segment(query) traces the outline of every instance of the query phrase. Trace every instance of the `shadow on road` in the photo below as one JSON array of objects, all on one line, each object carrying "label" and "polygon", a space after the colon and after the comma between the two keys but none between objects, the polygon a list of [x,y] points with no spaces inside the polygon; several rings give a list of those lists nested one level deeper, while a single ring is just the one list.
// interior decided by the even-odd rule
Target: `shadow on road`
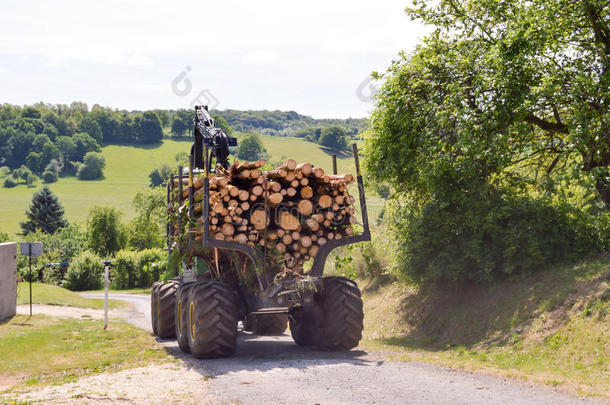
[{"label": "shadow on road", "polygon": [[285,368],[304,370],[312,366],[342,364],[360,365],[364,366],[370,365],[371,361],[366,359],[367,352],[360,350],[356,350],[340,352],[320,351],[310,347],[304,347],[296,345],[288,333],[277,336],[261,336],[242,331],[240,327],[236,352],[233,357],[216,359],[196,359],[192,355],[183,353],[173,339],[162,340],[157,338],[157,341],[163,344],[167,352],[178,360],[182,361],[187,368],[196,370],[208,378],[212,378],[225,374],[240,371],[267,371],[272,369]]}]

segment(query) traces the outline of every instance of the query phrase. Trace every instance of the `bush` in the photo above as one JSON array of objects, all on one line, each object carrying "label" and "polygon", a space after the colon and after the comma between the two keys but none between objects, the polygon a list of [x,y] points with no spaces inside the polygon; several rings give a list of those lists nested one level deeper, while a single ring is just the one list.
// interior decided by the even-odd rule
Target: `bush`
[{"label": "bush", "polygon": [[112,288],[119,289],[137,288],[138,274],[138,255],[136,252],[125,250],[120,250],[116,255],[113,261],[112,268]]},{"label": "bush", "polygon": [[88,247],[100,255],[105,256],[110,256],[122,249],[126,246],[127,238],[125,228],[120,221],[121,214],[119,210],[113,207],[94,206],[90,211],[87,224],[88,238]]},{"label": "bush", "polygon": [[53,183],[57,181],[57,176],[54,172],[50,171],[46,171],[42,174],[42,178],[45,184],[46,183]]},{"label": "bush", "polygon": [[75,257],[69,267],[64,281],[63,286],[73,291],[93,290],[100,289],[103,285],[103,278],[104,266],[103,261],[100,257],[89,251],[85,251]]},{"label": "bush", "polygon": [[116,289],[141,288],[150,287],[154,281],[159,280],[166,267],[166,253],[160,249],[148,249],[140,252],[125,250],[119,251],[116,255],[113,261],[112,272],[112,287]]},{"label": "bush", "polygon": [[77,171],[77,175],[80,180],[92,180],[99,179],[103,177],[103,170],[106,164],[105,159],[102,153],[94,152],[88,152],[84,157],[84,164],[79,167]]},{"label": "bush", "polygon": [[586,255],[601,251],[607,241],[607,228],[599,229],[592,225],[593,221],[580,211],[567,205],[553,206],[545,200],[497,194],[478,201],[471,200],[460,206],[431,202],[426,203],[418,210],[411,210],[395,205],[391,207],[392,228],[396,241],[398,253],[399,272],[410,280],[425,284],[440,281],[458,282],[473,281],[489,281],[504,275],[532,273],[553,263],[578,259]]},{"label": "bush", "polygon": [[159,280],[161,275],[165,272],[166,269],[167,253],[160,249],[148,249],[140,252],[138,260],[139,273],[138,280],[138,287],[150,287],[152,283]]},{"label": "bush", "polygon": [[12,188],[16,187],[18,183],[17,182],[12,176],[6,178],[3,184],[5,188]]}]

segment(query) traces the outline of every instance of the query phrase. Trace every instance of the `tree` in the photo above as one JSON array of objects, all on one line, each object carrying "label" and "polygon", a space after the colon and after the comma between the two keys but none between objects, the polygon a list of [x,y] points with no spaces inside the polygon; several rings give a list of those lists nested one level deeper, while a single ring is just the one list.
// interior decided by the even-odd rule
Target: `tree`
[{"label": "tree", "polygon": [[150,182],[150,186],[153,187],[159,186],[165,184],[168,180],[173,170],[169,165],[163,163],[163,165],[155,169],[149,174]]},{"label": "tree", "polygon": [[79,132],[88,134],[90,136],[101,146],[103,142],[103,134],[102,129],[99,123],[97,122],[92,114],[87,114],[79,124]]},{"label": "tree", "polygon": [[112,207],[95,206],[90,211],[87,223],[87,244],[89,248],[104,258],[112,255],[126,246],[127,236],[124,227],[120,221],[121,214],[116,208]]},{"label": "tree", "polygon": [[71,155],[71,161],[83,161],[85,155],[89,152],[99,152],[101,149],[99,145],[95,139],[85,133],[78,133],[73,135],[72,140],[74,143],[74,147],[73,152]]},{"label": "tree", "polygon": [[249,133],[241,139],[237,152],[237,157],[240,159],[247,160],[251,161],[259,159],[262,153],[266,152],[262,145],[261,141],[256,133]]},{"label": "tree", "polygon": [[[372,117],[366,153],[372,157],[367,165],[373,175],[410,187],[421,187],[442,161],[444,171],[467,172],[485,183],[506,169],[514,180],[532,172],[531,180],[536,181],[561,171],[590,178],[600,200],[610,209],[610,29],[610,8],[604,0],[546,0],[493,2],[444,0],[439,2],[421,1],[407,11],[411,17],[436,26],[435,30],[413,54],[402,54],[383,77],[386,81],[378,96],[378,107]],[[398,163],[395,156],[403,156]]]},{"label": "tree", "polygon": [[24,235],[40,230],[45,233],[51,234],[55,233],[58,229],[67,226],[67,222],[64,217],[64,210],[58,199],[46,185],[42,189],[34,194],[31,205],[26,212],[27,221],[20,223],[21,228]]},{"label": "tree", "polygon": [[323,129],[320,136],[318,140],[319,144],[330,148],[340,150],[344,150],[347,146],[345,132],[342,127],[335,126],[331,126]]},{"label": "tree", "polygon": [[98,179],[103,177],[103,170],[106,164],[105,159],[102,153],[94,152],[88,152],[84,158],[84,164],[80,166],[78,170],[77,175],[80,180],[93,180]]},{"label": "tree", "polygon": [[41,166],[41,157],[39,153],[34,152],[30,152],[27,156],[25,160],[25,165],[33,172],[40,172]]},{"label": "tree", "polygon": [[163,138],[163,133],[160,121],[158,116],[154,112],[150,111],[145,111],[138,122],[138,142],[148,144],[160,142]]},{"label": "tree", "polygon": [[175,117],[172,122],[171,128],[171,132],[175,135],[180,136],[184,135],[184,134],[188,128],[187,126],[181,118]]},{"label": "tree", "polygon": [[63,167],[66,168],[69,163],[69,159],[74,153],[76,149],[76,145],[72,138],[65,136],[61,136],[56,140],[56,144],[62,156]]},{"label": "tree", "polygon": [[221,115],[217,114],[212,114],[211,116],[215,121],[215,126],[222,129],[229,137],[233,132],[233,130],[228,123]]}]

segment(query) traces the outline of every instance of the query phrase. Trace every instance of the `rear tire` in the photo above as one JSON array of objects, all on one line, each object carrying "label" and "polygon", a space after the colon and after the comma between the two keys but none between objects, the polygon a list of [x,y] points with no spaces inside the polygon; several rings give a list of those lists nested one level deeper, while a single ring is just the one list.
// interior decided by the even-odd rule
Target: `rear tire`
[{"label": "rear tire", "polygon": [[157,292],[158,288],[162,283],[157,281],[152,284],[151,291],[151,321],[153,333],[153,335],[157,335],[157,311],[156,307],[157,299]]},{"label": "rear tire", "polygon": [[197,284],[191,287],[189,291],[188,341],[191,353],[197,358],[204,358],[227,357],[234,354],[237,342],[237,325],[238,321],[236,299],[234,293],[226,284],[219,282],[208,282],[204,284]]},{"label": "rear tire", "polygon": [[322,317],[322,310],[320,304],[315,304],[312,306],[308,306],[300,309],[291,314],[289,318],[290,331],[293,339],[298,346],[313,346],[316,342],[316,336],[320,333],[319,328],[320,321]]},{"label": "rear tire", "polygon": [[329,277],[323,279],[323,291],[320,297],[320,303],[323,311],[323,315],[320,325],[319,333],[316,338],[316,346],[326,350],[338,351],[351,349],[357,346],[362,337],[363,323],[363,306],[360,291],[356,283],[352,280],[340,277]]},{"label": "rear tire", "polygon": [[175,316],[175,329],[176,339],[182,352],[186,353],[190,353],[190,349],[188,341],[188,332],[189,328],[188,323],[189,293],[191,288],[196,284],[194,283],[186,283],[179,286],[176,293]]},{"label": "rear tire", "polygon": [[288,319],[287,315],[279,314],[269,314],[267,315],[248,315],[244,321],[244,329],[259,335],[280,335],[284,333],[287,327]]},{"label": "rear tire", "polygon": [[163,339],[166,339],[175,337],[175,312],[176,292],[178,285],[178,281],[171,281],[162,284],[158,287],[156,304],[157,308],[157,328],[158,336]]}]

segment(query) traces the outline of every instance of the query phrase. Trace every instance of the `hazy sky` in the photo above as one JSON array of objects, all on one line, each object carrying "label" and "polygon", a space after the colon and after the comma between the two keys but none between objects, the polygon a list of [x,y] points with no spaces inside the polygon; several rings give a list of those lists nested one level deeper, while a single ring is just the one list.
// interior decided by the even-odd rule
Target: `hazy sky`
[{"label": "hazy sky", "polygon": [[207,100],[217,108],[293,110],[316,117],[364,117],[372,106],[357,96],[359,85],[363,96],[369,95],[367,79],[372,70],[383,71],[400,50],[411,49],[426,32],[425,28],[409,19],[403,12],[409,0],[351,1],[236,1],[232,0],[200,1],[22,1],[2,1],[0,16],[0,103],[29,104],[39,101],[54,103],[68,103],[75,100],[124,109],[188,108],[194,99]]}]

